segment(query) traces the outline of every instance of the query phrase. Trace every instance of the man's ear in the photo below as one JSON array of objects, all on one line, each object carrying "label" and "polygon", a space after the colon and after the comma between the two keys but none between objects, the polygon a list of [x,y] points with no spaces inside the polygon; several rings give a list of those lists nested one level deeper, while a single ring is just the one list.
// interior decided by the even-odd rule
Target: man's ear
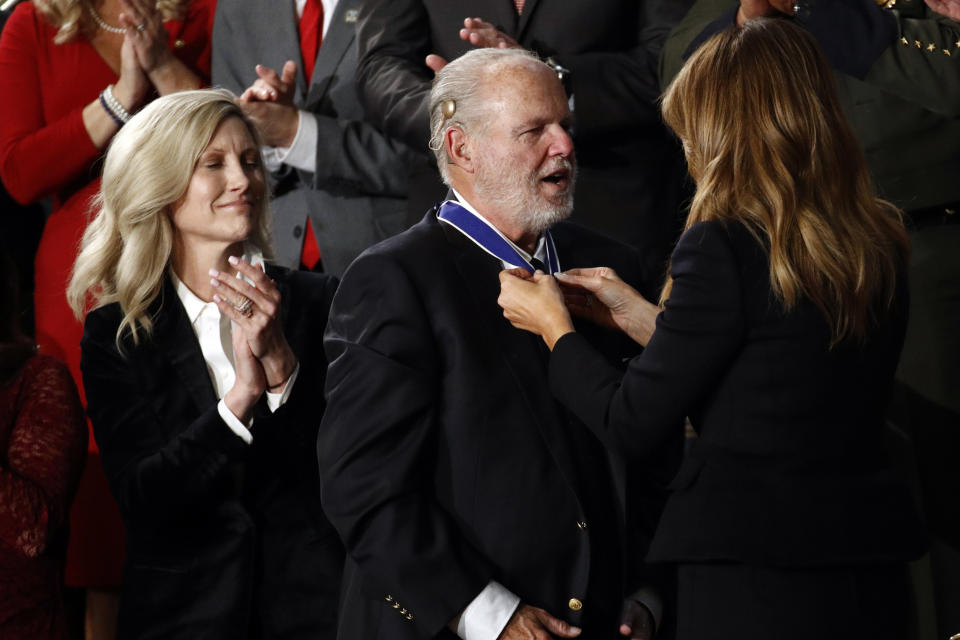
[{"label": "man's ear", "polygon": [[472,159],[472,151],[469,139],[464,131],[460,127],[454,126],[448,129],[444,138],[447,154],[452,164],[457,166],[466,172],[473,173],[474,169],[474,165]]}]

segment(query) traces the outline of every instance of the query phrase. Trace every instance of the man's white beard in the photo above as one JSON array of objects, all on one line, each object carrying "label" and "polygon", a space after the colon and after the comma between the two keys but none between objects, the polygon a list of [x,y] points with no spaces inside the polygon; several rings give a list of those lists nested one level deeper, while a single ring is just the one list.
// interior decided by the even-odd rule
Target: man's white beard
[{"label": "man's white beard", "polygon": [[[573,196],[576,170],[574,163],[568,158],[554,158],[542,174],[529,173],[517,167],[515,163],[506,163],[490,157],[482,156],[476,167],[474,190],[485,200],[497,202],[510,217],[513,224],[529,232],[538,234],[570,216],[573,208]],[[563,168],[569,169],[569,186],[559,202],[554,203],[541,196],[539,190],[541,177]]]}]

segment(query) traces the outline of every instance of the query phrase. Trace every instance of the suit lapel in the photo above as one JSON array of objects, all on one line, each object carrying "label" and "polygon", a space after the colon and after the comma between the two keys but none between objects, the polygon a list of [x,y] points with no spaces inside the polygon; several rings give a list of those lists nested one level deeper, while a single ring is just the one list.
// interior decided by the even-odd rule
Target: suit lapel
[{"label": "suit lapel", "polygon": [[502,353],[506,370],[516,385],[528,409],[532,423],[536,424],[555,461],[575,494],[575,464],[560,420],[562,415],[549,389],[544,350],[540,348],[540,338],[530,333],[516,329],[505,319],[497,302],[500,290],[498,274],[502,269],[500,262],[475,245],[460,232],[434,218],[434,222],[445,236],[451,259],[463,281],[462,290],[468,293],[477,323],[487,331],[490,340]]},{"label": "suit lapel", "polygon": [[522,40],[538,5],[543,0],[525,0],[523,11],[519,17],[519,21],[517,27],[517,34],[515,38],[518,42]]},{"label": "suit lapel", "polygon": [[484,19],[489,22],[508,35],[514,37],[517,33],[519,16],[517,14],[513,0],[502,0],[497,3],[492,3],[489,9],[490,15],[483,13],[478,14]]},{"label": "suit lapel", "polygon": [[199,413],[217,402],[216,394],[198,341],[183,307],[169,278],[165,278],[164,288],[161,294],[159,309],[156,314],[154,338],[162,355],[170,362],[177,374],[179,380],[195,403]]},{"label": "suit lapel", "polygon": [[326,93],[333,78],[335,70],[354,41],[355,35],[355,24],[346,22],[347,14],[355,15],[358,11],[357,0],[340,0],[334,12],[326,36],[324,37],[315,62],[313,76],[310,80],[306,101],[308,105],[313,104],[321,100]]}]

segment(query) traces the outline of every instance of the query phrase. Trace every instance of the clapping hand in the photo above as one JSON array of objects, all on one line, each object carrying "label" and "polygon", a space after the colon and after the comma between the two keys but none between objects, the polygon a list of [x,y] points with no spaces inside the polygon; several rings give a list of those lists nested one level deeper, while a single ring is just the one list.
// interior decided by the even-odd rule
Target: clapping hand
[{"label": "clapping hand", "polygon": [[255,68],[258,78],[239,98],[241,102],[264,101],[276,102],[288,106],[293,106],[296,84],[297,62],[287,59],[279,75],[274,69],[258,64]]},{"label": "clapping hand", "polygon": [[241,327],[235,326],[232,332],[232,343],[234,355],[236,379],[233,387],[225,394],[224,399],[228,409],[245,424],[250,418],[250,414],[255,404],[267,388],[266,376],[261,363],[252,353],[246,335]]},{"label": "clapping hand", "polygon": [[296,366],[296,358],[283,333],[280,314],[280,294],[275,283],[261,270],[235,257],[230,257],[230,263],[251,282],[211,269],[211,283],[218,293],[213,297],[220,311],[232,320],[244,335],[251,354],[262,364],[267,389],[273,392],[280,392]]},{"label": "clapping hand", "polygon": [[155,72],[172,61],[173,55],[167,44],[168,36],[161,16],[153,3],[148,0],[120,0],[122,11],[119,16],[120,23],[126,28],[125,41],[129,40],[135,51],[138,62],[142,70],[149,75]]},{"label": "clapping hand", "polygon": [[132,112],[140,105],[151,87],[150,81],[140,64],[138,59],[134,42],[135,29],[131,34],[131,28],[126,24],[126,29],[121,47],[121,65],[119,77],[112,90],[114,96],[127,111]]},{"label": "clapping hand", "polygon": [[[459,32],[460,38],[478,48],[520,48],[521,46],[518,42],[498,29],[492,24],[478,17],[474,18],[467,17],[464,21],[464,26]],[[431,54],[426,57],[426,65],[435,73],[444,67],[448,61],[439,55]]]},{"label": "clapping hand", "polygon": [[296,83],[297,64],[292,60],[287,60],[279,74],[273,69],[260,65],[256,65],[257,80],[240,95],[239,101],[245,113],[255,122],[264,144],[276,147],[290,147],[295,139],[299,124],[299,114],[294,102]]},{"label": "clapping hand", "polygon": [[518,42],[498,29],[492,24],[478,17],[476,18],[465,18],[463,27],[459,33],[460,38],[479,48],[521,48]]}]

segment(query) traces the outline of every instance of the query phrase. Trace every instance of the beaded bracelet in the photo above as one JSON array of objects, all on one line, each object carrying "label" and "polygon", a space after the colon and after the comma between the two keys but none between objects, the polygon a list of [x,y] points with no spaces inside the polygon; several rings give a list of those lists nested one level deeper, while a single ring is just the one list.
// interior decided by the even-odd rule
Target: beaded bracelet
[{"label": "beaded bracelet", "polygon": [[117,125],[121,127],[125,124],[111,109],[108,104],[105,98],[105,91],[102,91],[99,96],[99,101],[104,110]]},{"label": "beaded bracelet", "polygon": [[108,85],[101,94],[102,98],[105,100],[111,114],[122,123],[128,122],[132,116],[114,96],[112,91],[113,85]]}]

